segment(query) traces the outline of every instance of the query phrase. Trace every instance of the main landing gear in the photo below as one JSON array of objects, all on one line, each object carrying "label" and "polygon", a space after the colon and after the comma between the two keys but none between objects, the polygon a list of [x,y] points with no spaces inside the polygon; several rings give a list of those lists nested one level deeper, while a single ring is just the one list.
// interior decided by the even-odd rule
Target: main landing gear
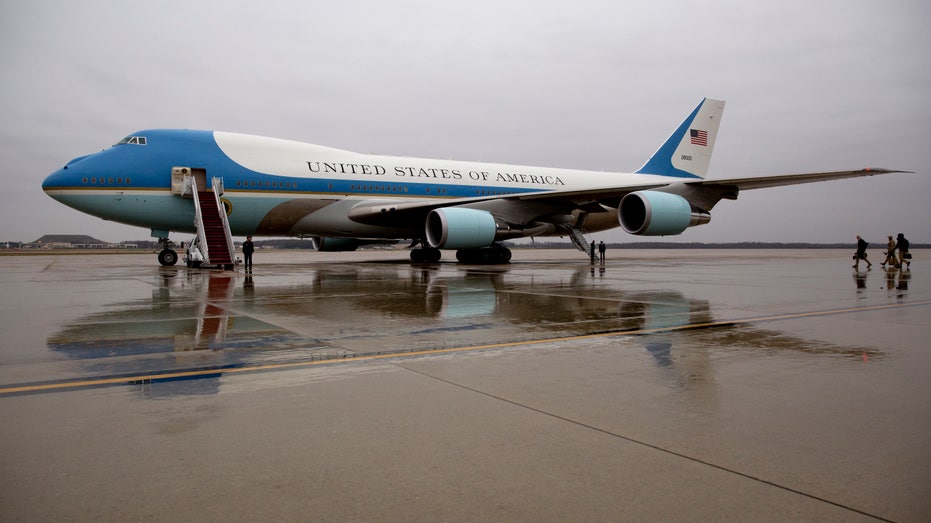
[{"label": "main landing gear", "polygon": [[416,248],[411,250],[410,257],[412,262],[417,263],[437,263],[441,258],[442,253],[441,253],[440,249],[429,247],[424,247],[422,248]]},{"label": "main landing gear", "polygon": [[502,244],[497,243],[490,246],[476,249],[464,249],[458,250],[456,256],[458,261],[462,263],[477,264],[501,264],[508,263],[511,259],[512,254],[510,250]]},{"label": "main landing gear", "polygon": [[162,248],[158,255],[158,261],[163,266],[174,266],[178,260],[178,253],[171,248],[175,245],[167,238],[158,238],[158,241]]},{"label": "main landing gear", "polygon": [[[490,246],[473,249],[461,249],[457,251],[456,256],[457,260],[462,263],[475,264],[499,264],[508,263],[511,258],[511,251],[503,245],[497,243]],[[411,250],[410,256],[413,263],[435,263],[439,261],[441,257],[441,250],[430,247],[424,247]]]}]

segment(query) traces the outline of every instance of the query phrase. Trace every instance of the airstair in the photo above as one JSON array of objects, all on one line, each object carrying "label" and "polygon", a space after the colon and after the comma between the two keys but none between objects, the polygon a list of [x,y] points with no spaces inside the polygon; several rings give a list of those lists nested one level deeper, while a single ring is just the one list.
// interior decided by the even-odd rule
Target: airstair
[{"label": "airstair", "polygon": [[172,177],[171,186],[173,194],[185,199],[192,199],[195,207],[195,216],[194,223],[196,230],[195,239],[188,248],[185,257],[188,267],[219,267],[225,270],[233,270],[235,253],[225,205],[221,197],[224,191],[222,178],[214,177],[208,187],[205,169],[178,167],[172,167]]},{"label": "airstair", "polygon": [[212,188],[202,188],[197,186],[196,178],[192,178],[192,190],[197,195],[194,199],[195,207],[195,224],[197,232],[197,243],[204,260],[199,265],[221,267],[226,270],[232,270],[234,266],[234,246],[224,204],[220,198],[223,192],[223,179],[214,177],[212,181]]},{"label": "airstair", "polygon": [[570,239],[577,249],[588,255],[590,254],[590,242],[585,237],[582,230],[577,226],[565,224],[560,228],[568,234]]}]

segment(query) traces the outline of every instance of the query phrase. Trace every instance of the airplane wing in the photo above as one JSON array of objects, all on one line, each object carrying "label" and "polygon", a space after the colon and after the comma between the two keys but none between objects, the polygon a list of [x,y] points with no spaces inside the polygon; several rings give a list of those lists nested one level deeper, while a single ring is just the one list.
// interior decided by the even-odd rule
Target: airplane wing
[{"label": "airplane wing", "polygon": [[672,179],[667,182],[654,182],[635,185],[611,186],[574,190],[555,190],[505,196],[491,196],[424,202],[382,200],[361,202],[349,212],[349,218],[357,222],[375,225],[385,225],[407,223],[410,219],[426,215],[431,210],[445,207],[464,206],[483,208],[493,207],[495,213],[517,223],[528,217],[537,216],[551,212],[570,212],[576,209],[588,212],[604,212],[611,208],[616,208],[622,197],[631,192],[647,190],[662,190],[676,185],[680,189],[671,191],[682,195],[703,210],[708,211],[721,199],[736,199],[739,191],[895,173],[909,173],[914,172],[879,168],[866,168],[856,170],[754,177],[684,181]]},{"label": "airplane wing", "polygon": [[794,174],[771,176],[735,178],[725,179],[711,179],[685,183],[686,190],[679,193],[691,203],[704,211],[710,211],[715,204],[722,199],[736,200],[740,191],[802,184],[894,173],[910,173],[914,171],[908,171],[879,168],[865,168],[856,170]]},{"label": "airplane wing", "polygon": [[894,173],[913,173],[913,171],[894,170],[879,168],[865,168],[856,170],[754,177],[750,177],[723,179],[711,179],[688,181],[675,180],[671,183],[661,184],[651,184],[636,186],[610,187],[570,191],[549,191],[522,195],[516,198],[526,201],[583,199],[588,198],[600,200],[615,197],[619,199],[628,193],[643,190],[656,189],[666,186],[677,184],[683,184],[692,188],[715,190],[747,190],[826,181]]},{"label": "airplane wing", "polygon": [[[651,183],[632,186],[610,187],[582,190],[557,190],[502,196],[498,195],[424,202],[404,200],[366,200],[352,208],[349,213],[349,218],[360,223],[375,225],[390,225],[398,223],[405,223],[414,215],[426,215],[429,211],[440,208],[458,206],[476,206],[481,207],[488,204],[496,203],[496,208],[503,209],[508,207],[565,208],[567,212],[573,209],[598,206],[602,203],[617,202],[627,193],[640,190],[657,189],[668,185],[668,183]],[[592,208],[592,212],[604,211]]]},{"label": "airplane wing", "polygon": [[686,182],[690,185],[699,185],[705,187],[734,187],[738,189],[754,189],[793,185],[849,178],[871,176],[882,174],[899,173],[913,173],[913,171],[894,170],[879,168],[865,168],[860,170],[797,174],[744,178],[723,179],[719,180],[710,179],[697,182]]}]

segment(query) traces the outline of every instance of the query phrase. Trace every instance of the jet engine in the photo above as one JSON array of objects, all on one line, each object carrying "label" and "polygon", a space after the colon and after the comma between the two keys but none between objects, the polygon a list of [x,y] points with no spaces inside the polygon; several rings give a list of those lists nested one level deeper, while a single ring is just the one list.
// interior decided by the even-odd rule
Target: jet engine
[{"label": "jet engine", "polygon": [[488,211],[457,207],[447,207],[433,210],[427,216],[425,227],[426,237],[430,247],[446,249],[471,249],[484,247],[494,244],[497,228],[494,217]]},{"label": "jet engine", "polygon": [[354,251],[363,243],[355,239],[347,238],[325,237],[319,237],[315,236],[310,238],[312,247],[315,251],[324,252],[331,252]]},{"label": "jet engine", "polygon": [[624,195],[618,208],[618,216],[623,229],[630,234],[651,236],[672,235],[679,234],[689,227],[704,224],[710,222],[710,214],[693,210],[689,202],[679,195],[656,191],[638,191]]}]

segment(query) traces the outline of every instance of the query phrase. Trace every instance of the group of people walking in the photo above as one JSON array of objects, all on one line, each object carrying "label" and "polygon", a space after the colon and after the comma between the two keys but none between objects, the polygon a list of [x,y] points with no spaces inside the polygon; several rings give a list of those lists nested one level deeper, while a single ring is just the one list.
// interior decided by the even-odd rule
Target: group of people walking
[{"label": "group of people walking", "polygon": [[[880,264],[884,267],[888,264],[892,267],[910,269],[911,255],[909,252],[909,242],[905,237],[903,233],[899,233],[895,240],[891,234],[888,238],[885,260]],[[866,250],[869,244],[859,235],[857,237],[857,249],[854,258],[854,268],[859,269],[859,263],[861,259],[867,263],[867,269],[871,268],[872,264],[867,258]]]}]

